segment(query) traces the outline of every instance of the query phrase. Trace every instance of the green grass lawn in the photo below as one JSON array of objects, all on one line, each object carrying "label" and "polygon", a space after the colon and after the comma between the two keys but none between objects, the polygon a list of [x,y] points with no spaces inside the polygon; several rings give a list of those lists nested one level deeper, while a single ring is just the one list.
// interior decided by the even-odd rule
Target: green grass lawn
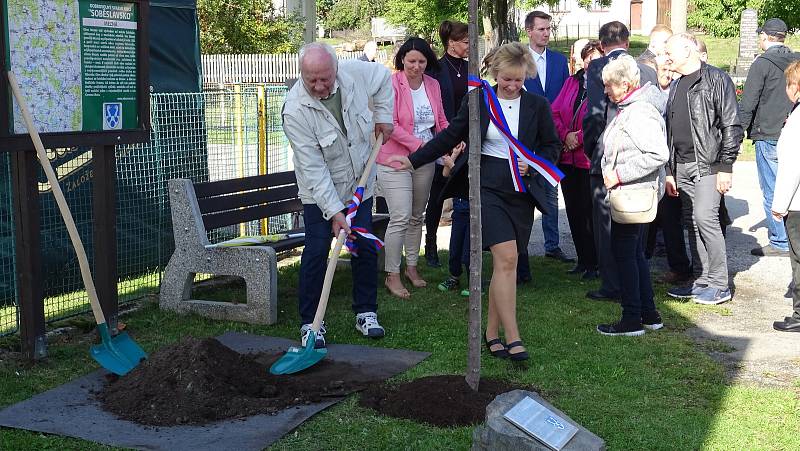
[{"label": "green grass lawn", "polygon": [[[588,301],[582,295],[595,286],[565,275],[567,266],[538,257],[532,259],[535,281],[520,290],[518,300],[520,328],[532,358],[526,367],[483,355],[483,376],[506,379],[519,384],[538,387],[545,398],[608,442],[609,449],[800,449],[800,402],[800,380],[793,389],[773,389],[728,383],[724,369],[704,352],[705,346],[696,345],[683,334],[700,312],[729,313],[724,306],[710,308],[672,301],[659,294],[657,302],[668,328],[637,338],[602,337],[593,330],[597,323],[618,319],[618,305]],[[398,301],[379,288],[380,320],[387,329],[387,337],[379,341],[368,341],[355,332],[349,304],[351,280],[349,270],[337,273],[326,320],[329,342],[429,351],[433,355],[396,379],[408,380],[428,375],[464,373],[466,357],[466,301],[455,293],[441,293],[433,286],[446,276],[445,270],[422,269],[431,287],[413,291],[412,301]],[[472,428],[441,429],[381,416],[358,406],[356,395],[314,417],[275,445],[273,449],[469,449]],[[131,334],[150,353],[185,336],[215,336],[228,330],[294,338],[298,335],[296,303],[297,266],[290,266],[279,271],[279,323],[270,327],[208,320],[195,316],[184,317],[161,311],[153,303],[123,318]],[[49,360],[31,367],[0,356],[0,406],[10,405],[96,369],[84,341],[49,346]],[[7,429],[0,431],[0,449],[106,449],[88,442]],[[240,286],[203,293],[205,299],[243,299],[244,293]],[[725,346],[711,346],[715,351],[730,351]]]}]

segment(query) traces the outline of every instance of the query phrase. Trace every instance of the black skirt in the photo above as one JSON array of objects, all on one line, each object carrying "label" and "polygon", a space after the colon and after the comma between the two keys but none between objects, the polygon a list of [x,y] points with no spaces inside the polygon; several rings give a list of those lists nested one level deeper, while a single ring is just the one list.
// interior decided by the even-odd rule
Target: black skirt
[{"label": "black skirt", "polygon": [[531,234],[534,218],[534,205],[531,194],[516,192],[514,188],[508,160],[491,156],[481,155],[481,212],[483,249],[488,250],[492,245],[515,240],[519,254],[526,251]]}]

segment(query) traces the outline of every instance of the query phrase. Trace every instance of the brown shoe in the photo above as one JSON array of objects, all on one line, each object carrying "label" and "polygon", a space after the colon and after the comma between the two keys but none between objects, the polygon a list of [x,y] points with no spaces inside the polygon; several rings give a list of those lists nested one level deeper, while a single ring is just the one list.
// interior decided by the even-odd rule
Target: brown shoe
[{"label": "brown shoe", "polygon": [[673,271],[668,271],[661,276],[660,281],[666,284],[675,285],[690,281],[692,279],[688,274],[675,272]]}]

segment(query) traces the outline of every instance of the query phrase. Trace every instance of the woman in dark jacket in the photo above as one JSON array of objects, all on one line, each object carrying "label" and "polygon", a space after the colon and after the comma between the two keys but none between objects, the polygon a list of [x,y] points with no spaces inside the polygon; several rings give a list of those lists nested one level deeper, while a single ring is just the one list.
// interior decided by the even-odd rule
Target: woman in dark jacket
[{"label": "woman in dark jacket", "polygon": [[[440,86],[445,116],[449,122],[453,119],[467,91],[468,62],[467,61],[469,40],[467,24],[446,20],[439,26],[439,35],[446,54],[439,60],[439,68],[426,73],[438,80]],[[441,218],[443,200],[440,196],[447,179],[443,174],[443,165],[437,160],[435,167],[434,176],[425,215],[426,236],[425,241],[425,253],[427,265],[434,267],[440,267],[436,238],[439,222]]]},{"label": "woman in dark jacket", "polygon": [[[517,255],[527,247],[534,219],[534,194],[543,200],[544,186],[538,185],[543,179],[538,176],[530,180],[533,193],[517,192],[514,187],[509,162],[509,146],[489,118],[486,105],[481,102],[481,210],[483,247],[491,251],[493,262],[493,270],[489,291],[489,311],[485,338],[487,347],[493,356],[524,360],[529,356],[521,341],[516,318],[516,277]],[[489,67],[491,74],[498,84],[494,89],[512,135],[528,148],[547,160],[555,162],[560,151],[561,143],[556,133],[548,101],[543,97],[522,90],[524,80],[535,75],[536,67],[528,49],[521,43],[508,43],[494,51]],[[398,156],[393,158],[405,168],[417,168],[444,155],[461,142],[468,140],[468,108],[466,100],[449,126],[409,158]],[[457,160],[444,191],[443,197],[459,196],[468,198],[467,157],[463,153]],[[519,173],[524,177],[530,177],[528,165],[519,160]],[[504,333],[507,345],[499,339],[501,325]]]}]

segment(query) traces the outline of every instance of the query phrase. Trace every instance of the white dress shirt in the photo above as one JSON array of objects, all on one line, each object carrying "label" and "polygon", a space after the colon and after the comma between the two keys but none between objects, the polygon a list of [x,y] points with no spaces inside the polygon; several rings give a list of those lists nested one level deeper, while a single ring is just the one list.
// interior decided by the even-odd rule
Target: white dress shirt
[{"label": "white dress shirt", "polygon": [[546,72],[547,62],[546,53],[546,49],[540,54],[535,51],[529,47],[531,54],[536,65],[537,73],[539,77],[543,91],[545,90],[546,86]]}]

